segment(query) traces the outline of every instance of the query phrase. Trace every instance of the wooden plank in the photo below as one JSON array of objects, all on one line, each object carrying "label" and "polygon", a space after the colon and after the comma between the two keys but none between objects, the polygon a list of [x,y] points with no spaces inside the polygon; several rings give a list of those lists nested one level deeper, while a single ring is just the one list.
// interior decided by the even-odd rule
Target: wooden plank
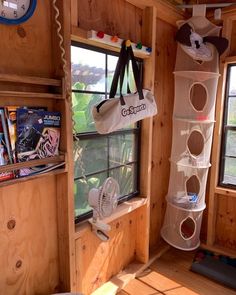
[{"label": "wooden plank", "polygon": [[[158,258],[162,256],[165,252],[169,250],[170,246],[168,245],[164,242],[159,245],[157,250],[155,252],[151,253],[150,259],[149,259],[148,263],[142,264],[144,263],[133,262],[126,267],[122,272],[117,274],[116,276],[112,277],[112,279],[103,285],[94,292],[93,295],[107,295],[116,294],[117,291],[123,288],[127,285],[134,279],[139,276]],[[80,287],[79,290],[81,290]]]},{"label": "wooden plank", "polygon": [[201,243],[201,248],[206,249],[213,252],[223,255],[228,256],[232,258],[236,258],[236,251],[234,251],[230,249],[223,247],[220,246],[215,244],[216,245],[210,246],[209,246],[203,243]]},{"label": "wooden plank", "polygon": [[124,289],[124,291],[130,295],[137,295],[135,294],[144,295],[148,295],[161,294],[158,291],[136,279],[133,279]]},{"label": "wooden plank", "polygon": [[0,81],[20,83],[32,84],[39,85],[43,85],[56,86],[60,87],[62,86],[62,82],[61,80],[53,79],[38,77],[28,76],[20,75],[16,75],[10,74],[12,75],[6,74],[0,74]]},{"label": "wooden plank", "polygon": [[140,8],[140,9],[144,9],[148,7],[155,7],[157,10],[157,14],[160,19],[170,24],[175,26],[177,21],[184,18],[185,17],[185,13],[174,5],[174,1],[154,0],[125,0],[128,2]]},{"label": "wooden plank", "polygon": [[[66,59],[66,64],[63,64],[62,59],[62,52],[59,45],[60,40],[57,34],[58,27],[54,24],[54,28],[52,41],[53,55],[52,57],[54,66],[53,69],[54,76],[64,78],[64,85],[63,89],[69,91],[65,93],[66,99],[64,100],[56,100],[55,107],[62,113],[61,132],[63,135],[60,142],[60,148],[66,151],[70,151],[67,156],[68,161],[67,162],[68,173],[57,175],[57,201],[56,208],[57,212],[58,234],[59,271],[60,285],[60,291],[75,291],[76,287],[75,249],[74,232],[74,166],[73,151],[72,122],[71,102],[70,99],[71,83],[70,52],[71,40],[70,36],[71,32],[71,1],[65,1],[61,0],[56,2],[60,12],[59,19],[61,23],[61,33],[63,37],[63,45],[65,52],[64,58]],[[51,10],[51,16],[54,20],[55,15],[55,11]],[[66,68],[67,72],[63,72],[63,68]]]},{"label": "wooden plank", "polygon": [[71,24],[72,26],[76,26],[77,28],[78,24],[78,0],[71,0]]},{"label": "wooden plank", "polygon": [[76,241],[76,251],[75,251],[78,263],[76,266],[79,271],[80,277],[77,273],[77,283],[81,291],[84,295],[88,295],[95,291],[99,287],[110,279],[114,275],[127,266],[130,262],[134,260],[135,256],[136,227],[137,226],[136,219],[137,212],[134,211],[110,223],[111,227],[111,231],[108,233],[110,238],[108,242],[102,242],[91,230],[84,233],[79,242]]},{"label": "wooden plank", "polygon": [[216,186],[215,191],[216,196],[219,195],[229,196],[232,197],[236,197],[236,191],[232,189],[228,189],[221,187],[217,187]]},{"label": "wooden plank", "polygon": [[211,161],[212,165],[210,171],[209,191],[208,212],[207,235],[207,245],[211,246],[214,245],[215,237],[215,228],[216,218],[217,204],[218,200],[215,196],[215,189],[217,185],[218,181],[219,169],[219,163],[221,147],[222,120],[223,119],[224,107],[225,82],[226,79],[227,65],[223,63],[220,63],[220,73],[221,75],[219,79],[217,95],[216,102],[216,121],[214,129],[213,137],[212,150]]},{"label": "wooden plank", "polygon": [[38,98],[53,99],[64,99],[64,97],[60,94],[48,93],[32,92],[14,91],[6,91],[0,90],[0,97],[2,98],[9,97],[26,98],[30,98],[34,99]]},{"label": "wooden plank", "polygon": [[53,175],[64,174],[62,173],[67,173],[67,169],[63,168],[56,168],[58,169],[49,172],[45,172],[41,174],[38,174],[25,177],[18,178],[9,180],[2,182],[0,182],[0,187],[8,186],[11,185],[26,182],[30,180],[38,179],[39,178],[48,177]]},{"label": "wooden plank", "polygon": [[129,39],[136,43],[140,42],[141,38],[141,32],[142,10],[130,4],[123,0],[112,1],[108,0],[97,0],[91,1],[83,0],[79,0],[78,19],[78,23],[80,28],[87,31],[91,30],[102,31],[109,35],[118,35],[119,38],[124,39]]},{"label": "wooden plank", "polygon": [[[169,252],[165,253],[162,257],[154,262],[150,267],[151,273],[146,275],[138,280],[145,280],[145,277],[147,277],[147,281],[157,287],[159,286],[162,291],[162,294],[175,295],[191,294],[192,295],[223,295],[231,295],[235,294],[235,291],[227,288],[214,282],[203,276],[194,273],[189,270],[194,256],[194,252],[187,252],[182,251],[172,248]],[[158,282],[154,282],[154,276],[158,276],[159,280]],[[153,274],[154,271],[157,275]]]},{"label": "wooden plank", "polygon": [[65,158],[65,155],[59,155],[57,156],[40,159],[23,162],[12,164],[11,164],[0,166],[0,173],[3,172],[7,172],[17,170],[24,168],[34,167],[37,166],[49,164],[52,164],[60,162],[64,162]]},{"label": "wooden plank", "polygon": [[229,56],[225,58],[222,62],[226,63],[227,64],[236,63],[236,56]]},{"label": "wooden plank", "polygon": [[0,57],[1,63],[0,72],[10,74],[37,76],[44,77],[52,77],[53,60],[52,59],[53,54],[52,49],[52,37],[51,30],[53,23],[50,15],[51,11],[51,1],[46,0],[44,1],[38,1],[36,10],[32,17],[22,25],[18,26],[1,26],[0,33]]},{"label": "wooden plank", "polygon": [[216,216],[215,237],[215,245],[219,245],[219,246],[227,249],[228,248],[236,252],[236,204],[234,196],[233,198],[228,196],[219,195],[217,199],[218,199],[218,208],[216,212]]},{"label": "wooden plank", "polygon": [[[127,214],[128,214],[140,208],[145,207],[147,203],[147,199],[145,198],[140,198],[136,197],[138,198],[134,198],[121,204],[117,207],[111,216],[103,219],[103,222],[108,223],[109,223],[117,219],[121,218]],[[76,226],[75,231],[74,238],[76,239],[84,235],[86,231],[88,231],[87,232],[91,230],[90,224],[88,223],[83,223]]]},{"label": "wooden plank", "polygon": [[157,98],[158,115],[154,117],[153,126],[152,158],[151,183],[151,187],[150,214],[151,218],[150,227],[150,247],[155,248],[160,238],[160,230],[165,211],[165,207],[166,203],[165,199],[168,189],[170,165],[169,160],[171,151],[172,137],[172,118],[174,99],[174,77],[172,73],[174,70],[176,55],[176,43],[174,40],[174,35],[176,31],[175,27],[157,18],[156,25],[156,36],[157,44],[156,48],[155,79],[155,94]]},{"label": "wooden plank", "polygon": [[0,248],[0,261],[1,265],[0,274],[0,294],[51,294],[58,290],[59,277],[58,272],[57,214],[55,209],[56,199],[56,193],[55,176],[48,176],[43,178],[31,180],[23,183],[19,183],[5,187],[0,187],[0,235],[1,239]]}]

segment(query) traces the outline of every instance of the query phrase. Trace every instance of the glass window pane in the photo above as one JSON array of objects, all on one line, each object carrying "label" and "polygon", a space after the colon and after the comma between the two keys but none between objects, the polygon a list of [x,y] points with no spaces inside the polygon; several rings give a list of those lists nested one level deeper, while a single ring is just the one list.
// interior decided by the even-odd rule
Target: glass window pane
[{"label": "glass window pane", "polygon": [[230,125],[235,125],[236,127],[236,97],[229,97],[228,106],[228,111],[227,124]]},{"label": "glass window pane", "polygon": [[226,157],[225,160],[224,177],[223,182],[226,184],[231,184],[236,185],[236,159]]},{"label": "glass window pane", "polygon": [[[126,70],[125,74],[122,91],[122,94],[127,94],[127,84],[129,81],[129,86],[131,93],[133,93],[137,91],[133,73],[132,66],[131,62],[130,61],[128,75]],[[108,73],[107,82],[108,90],[106,91],[110,92],[110,89],[116,66],[118,59],[118,57],[114,56],[108,55]],[[117,95],[120,93],[119,82],[118,84]]]},{"label": "glass window pane", "polygon": [[127,165],[119,168],[113,169],[110,172],[110,176],[117,180],[117,181],[119,184],[120,188],[120,192],[121,196],[124,196],[129,194],[137,190],[136,176],[137,174],[136,164],[130,164],[132,165]]},{"label": "glass window pane", "polygon": [[236,95],[236,66],[232,66],[230,70],[230,74],[229,87],[229,95]]},{"label": "glass window pane", "polygon": [[96,131],[94,121],[92,115],[92,110],[93,106],[97,104],[103,100],[104,99],[103,95],[96,94],[76,93],[72,93],[73,114],[74,114],[73,118],[75,123],[75,130],[77,133],[86,132]]},{"label": "glass window pane", "polygon": [[107,64],[108,62],[107,67],[108,67],[107,74],[107,91],[110,92],[110,89],[111,85],[115,70],[118,59],[118,57],[116,56],[108,55],[107,60]]},{"label": "glass window pane", "polygon": [[236,158],[236,131],[229,130],[227,131],[226,144],[226,156],[235,156]]},{"label": "glass window pane", "polygon": [[[76,148],[80,150],[75,153],[74,154],[74,168],[75,178],[77,178],[82,176],[82,171],[80,170],[84,169],[84,173],[87,175],[88,174],[94,173],[108,168],[108,154],[107,156],[108,151],[107,138],[95,138],[97,139],[80,140],[79,142],[79,146],[76,146],[76,142],[74,148]],[[80,162],[80,158],[82,163],[82,168]]]},{"label": "glass window pane", "polygon": [[73,46],[71,48],[71,60],[72,82],[72,89],[79,90],[85,90],[94,91],[105,92],[105,54],[98,52]]},{"label": "glass window pane", "polygon": [[101,174],[96,174],[87,178],[86,180],[82,179],[76,180],[74,183],[74,196],[75,212],[75,216],[77,216],[88,212],[93,209],[88,205],[88,194],[91,188],[97,188],[101,186],[107,177],[107,173],[99,173]]},{"label": "glass window pane", "polygon": [[119,165],[125,164],[136,161],[137,159],[137,139],[135,134],[124,134],[120,135],[116,135],[109,137],[109,166],[112,167],[121,166]]}]

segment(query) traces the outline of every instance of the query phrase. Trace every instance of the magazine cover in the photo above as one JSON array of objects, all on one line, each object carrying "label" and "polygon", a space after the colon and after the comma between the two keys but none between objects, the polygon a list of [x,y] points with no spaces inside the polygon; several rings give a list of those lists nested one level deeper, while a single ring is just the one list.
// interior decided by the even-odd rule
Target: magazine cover
[{"label": "magazine cover", "polygon": [[[10,145],[9,136],[9,135],[5,118],[4,108],[3,110],[1,107],[0,112],[0,166],[10,164],[14,163],[13,162],[12,154]],[[1,172],[0,175],[0,181],[3,181],[9,179],[14,178],[14,173],[12,172]]]},{"label": "magazine cover", "polygon": [[18,108],[17,111],[17,142],[16,147],[18,160],[19,162],[32,160],[55,156],[59,154],[60,129],[61,123],[61,116],[60,112],[52,112],[40,110]]},{"label": "magazine cover", "polygon": [[17,127],[16,129],[17,121],[17,109],[21,108],[26,109],[33,109],[47,111],[47,108],[43,107],[31,107],[23,106],[25,107],[15,106],[6,106],[5,109],[5,114],[7,122],[8,132],[9,130],[9,136],[12,154],[14,163],[18,162],[17,161],[16,145],[17,137]]},{"label": "magazine cover", "polygon": [[17,158],[16,157],[16,152],[15,148],[17,135],[16,132],[16,111],[18,107],[16,106],[7,106],[9,107],[5,107],[5,113],[8,127],[10,144],[11,146],[12,154],[14,163],[16,163]]}]

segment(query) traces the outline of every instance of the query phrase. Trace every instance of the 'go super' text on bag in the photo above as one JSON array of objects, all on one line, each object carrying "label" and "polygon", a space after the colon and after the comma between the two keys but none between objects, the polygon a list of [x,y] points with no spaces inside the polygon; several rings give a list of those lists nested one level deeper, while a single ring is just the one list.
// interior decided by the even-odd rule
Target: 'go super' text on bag
[{"label": "'go super' text on bag", "polygon": [[122,116],[124,117],[132,114],[137,114],[137,113],[142,111],[146,109],[146,104],[142,104],[137,106],[136,107],[132,106],[131,106],[127,109],[123,108],[121,111]]}]

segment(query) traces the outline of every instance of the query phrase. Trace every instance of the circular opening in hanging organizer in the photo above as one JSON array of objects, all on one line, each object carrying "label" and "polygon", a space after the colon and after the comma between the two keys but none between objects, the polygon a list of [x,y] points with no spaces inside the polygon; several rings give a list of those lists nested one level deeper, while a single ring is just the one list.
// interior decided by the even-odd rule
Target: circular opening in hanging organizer
[{"label": "circular opening in hanging organizer", "polygon": [[165,240],[170,244],[175,247],[182,250],[188,250],[190,251],[196,249],[200,244],[200,240],[199,238],[201,226],[203,210],[187,210],[176,206],[170,203],[167,203],[167,207],[164,222],[162,227],[161,234],[164,240]]},{"label": "circular opening in hanging organizer", "polygon": [[190,102],[192,106],[194,111],[201,112],[203,111],[207,103],[208,95],[207,90],[203,84],[199,83],[194,83],[191,88],[190,91]]},{"label": "circular opening in hanging organizer", "polygon": [[190,217],[187,217],[186,219],[181,222],[179,232],[180,230],[180,234],[184,240],[190,240],[194,235],[196,231],[196,224],[194,220]]},{"label": "circular opening in hanging organizer", "polygon": [[171,161],[181,165],[199,167],[207,167],[211,164],[209,162],[210,158],[212,139],[213,134],[214,122],[212,121],[202,121],[202,122],[191,120],[173,117],[173,129],[172,144]]},{"label": "circular opening in hanging organizer", "polygon": [[181,165],[171,162],[170,176],[169,181],[168,193],[166,197],[167,201],[181,208],[188,209],[203,210],[205,207],[205,199],[206,187],[208,172],[210,166],[202,168],[198,168],[194,167]]},{"label": "circular opening in hanging organizer", "polygon": [[174,72],[175,76],[175,91],[174,116],[181,117],[192,120],[197,120],[201,121],[208,120],[214,120],[215,114],[215,108],[216,96],[219,74],[214,73],[210,73],[187,71],[182,71],[178,72]]},{"label": "circular opening in hanging organizer", "polygon": [[187,147],[190,153],[193,157],[195,157],[199,156],[202,152],[204,148],[204,146],[205,140],[201,131],[197,130],[193,130],[190,135],[187,141]]}]

